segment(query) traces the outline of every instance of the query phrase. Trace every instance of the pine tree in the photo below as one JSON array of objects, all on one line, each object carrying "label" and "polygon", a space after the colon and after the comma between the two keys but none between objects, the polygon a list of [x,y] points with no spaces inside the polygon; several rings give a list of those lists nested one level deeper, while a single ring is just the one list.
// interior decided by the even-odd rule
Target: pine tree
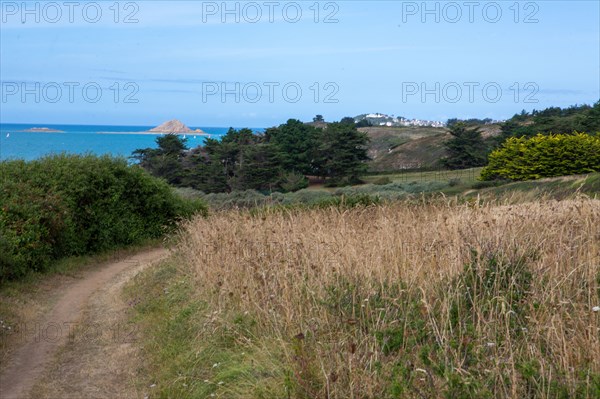
[{"label": "pine tree", "polygon": [[359,132],[354,125],[336,122],[329,124],[323,133],[319,150],[321,155],[322,171],[322,175],[330,178],[332,184],[351,184],[359,181],[359,177],[366,169],[365,161],[369,159],[367,152],[367,146],[369,139],[366,133]]},{"label": "pine tree", "polygon": [[446,144],[446,148],[448,155],[443,161],[444,165],[451,169],[461,169],[473,167],[482,166],[486,164],[486,154],[487,148],[480,131],[478,127],[471,128],[467,128],[464,123],[459,122],[454,124],[450,129],[450,133],[453,137]]}]

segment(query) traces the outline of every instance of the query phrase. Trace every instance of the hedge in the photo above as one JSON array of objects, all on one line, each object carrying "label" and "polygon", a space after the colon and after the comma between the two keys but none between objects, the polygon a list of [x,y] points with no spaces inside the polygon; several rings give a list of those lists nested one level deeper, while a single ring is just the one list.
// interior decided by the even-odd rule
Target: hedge
[{"label": "hedge", "polygon": [[539,135],[529,138],[508,138],[502,146],[489,155],[489,164],[481,171],[481,180],[509,179],[514,180],[532,180],[547,177],[589,173],[600,171],[600,136],[580,133],[564,134]]},{"label": "hedge", "polygon": [[20,160],[0,162],[0,281],[21,277],[29,271],[43,271],[56,259],[102,251],[137,243],[147,239],[158,238],[174,226],[179,218],[188,216],[195,212],[207,212],[202,202],[185,200],[175,194],[165,182],[151,176],[139,167],[128,165],[126,159],[88,155],[63,155],[51,156],[29,162]]}]

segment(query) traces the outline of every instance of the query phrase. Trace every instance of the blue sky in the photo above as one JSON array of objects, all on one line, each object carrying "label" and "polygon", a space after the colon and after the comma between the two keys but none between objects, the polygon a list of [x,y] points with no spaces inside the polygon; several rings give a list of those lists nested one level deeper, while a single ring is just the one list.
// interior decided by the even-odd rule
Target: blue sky
[{"label": "blue sky", "polygon": [[374,111],[412,118],[443,120],[453,117],[508,118],[518,111],[596,102],[600,97],[600,10],[598,1],[536,1],[460,2],[344,1],[328,2],[302,1],[210,2],[191,1],[77,2],[68,7],[64,2],[17,2],[1,0],[0,39],[1,121],[6,122],[154,125],[175,117],[192,126],[272,126],[293,117],[308,121],[317,113],[330,120]]}]

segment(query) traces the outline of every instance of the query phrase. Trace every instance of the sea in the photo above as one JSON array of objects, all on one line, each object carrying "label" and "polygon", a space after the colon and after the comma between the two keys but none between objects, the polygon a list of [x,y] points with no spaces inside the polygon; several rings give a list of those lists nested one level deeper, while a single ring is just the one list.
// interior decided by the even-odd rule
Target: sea
[{"label": "sea", "polygon": [[[160,135],[154,134],[140,134],[153,128],[155,126],[123,126],[101,125],[67,125],[45,124],[14,124],[0,123],[0,161],[17,159],[32,160],[48,155],[61,153],[80,154],[90,153],[98,155],[108,154],[113,156],[130,157],[134,150],[144,148],[156,148],[156,138]],[[228,131],[230,127],[189,127],[193,130],[198,128],[205,132],[208,136],[192,133],[185,135],[188,147],[192,148],[202,145],[207,137],[218,139]],[[62,132],[27,132],[33,128],[46,128]],[[253,128],[254,133],[260,133],[265,130],[261,128]]]}]

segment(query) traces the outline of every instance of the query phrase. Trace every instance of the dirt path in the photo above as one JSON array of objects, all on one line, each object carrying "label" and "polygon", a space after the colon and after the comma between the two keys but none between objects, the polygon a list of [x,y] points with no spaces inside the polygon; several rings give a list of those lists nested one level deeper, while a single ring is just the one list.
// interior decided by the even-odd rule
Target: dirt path
[{"label": "dirt path", "polygon": [[104,265],[101,269],[90,273],[68,287],[57,302],[44,317],[33,325],[25,343],[11,355],[11,360],[0,377],[0,395],[1,399],[43,398],[138,397],[131,377],[134,370],[126,370],[134,367],[131,352],[135,350],[131,344],[136,332],[126,322],[125,310],[127,306],[122,300],[120,293],[124,284],[138,272],[147,266],[167,256],[168,252],[164,249],[155,249],[142,252],[122,260]]}]

